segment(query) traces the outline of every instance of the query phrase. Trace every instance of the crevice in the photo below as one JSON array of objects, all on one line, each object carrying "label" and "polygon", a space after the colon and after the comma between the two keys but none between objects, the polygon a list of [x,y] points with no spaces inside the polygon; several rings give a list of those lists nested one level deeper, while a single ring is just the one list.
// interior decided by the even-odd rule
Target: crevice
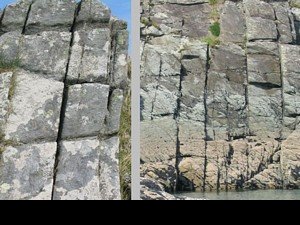
[{"label": "crevice", "polygon": [[180,181],[180,176],[179,161],[181,153],[180,148],[181,144],[180,143],[180,139],[179,137],[180,133],[180,129],[179,122],[180,112],[182,97],[182,85],[183,79],[186,74],[186,71],[183,65],[181,64],[180,80],[179,87],[179,95],[177,99],[177,106],[174,113],[174,119],[176,122],[177,129],[176,132],[176,157],[175,161],[176,177],[176,186],[175,184],[176,191],[180,191],[182,189]]},{"label": "crevice", "polygon": [[6,11],[6,7],[5,7],[2,12],[2,14],[0,18],[0,35],[3,35],[1,34],[5,32],[2,32],[2,22]]},{"label": "crevice", "polygon": [[73,24],[70,31],[71,33],[71,37],[69,49],[68,60],[66,68],[66,71],[64,79],[64,85],[62,103],[61,105],[60,120],[57,138],[56,143],[57,141],[57,148],[55,158],[54,170],[53,175],[52,196],[51,198],[53,201],[54,197],[54,193],[56,181],[57,169],[59,162],[60,153],[62,137],[63,126],[64,124],[65,115],[68,99],[68,92],[67,77],[69,70],[71,55],[72,51],[72,47],[74,39],[74,34],[76,23],[77,15],[78,17],[81,7],[82,1],[80,1],[77,6],[77,8],[75,11],[74,17]]},{"label": "crevice", "polygon": [[280,143],[281,145],[281,140],[285,139],[284,138],[283,129],[284,131],[284,109],[285,105],[284,100],[284,82],[283,75],[282,60],[280,47],[278,44],[279,52],[279,58],[280,64],[279,62],[280,70],[281,86],[281,119],[280,117],[281,121],[280,120],[281,124],[281,128],[279,132],[279,136],[280,140],[278,140]]},{"label": "crevice", "polygon": [[151,110],[150,114],[151,120],[154,120],[154,112],[153,114],[154,110],[155,104],[157,97],[157,92],[159,87],[159,83],[161,75],[162,69],[162,61],[160,58],[159,74],[159,75],[157,79],[156,78],[157,84],[155,88],[155,92],[154,97],[152,101]]},{"label": "crevice", "polygon": [[23,26],[22,33],[23,34],[25,34],[26,30],[26,26],[29,18],[32,6],[34,4],[34,0],[29,6],[25,20],[25,22]]},{"label": "crevice", "polygon": [[210,66],[210,49],[208,44],[207,46],[206,65],[205,78],[204,95],[203,99],[204,101],[205,119],[204,127],[205,139],[204,162],[203,181],[203,186],[202,188],[204,193],[206,189],[207,163],[208,159],[207,158],[207,152],[209,136],[208,131],[208,119],[209,121],[208,114],[208,102],[207,104],[208,96],[208,77]]},{"label": "crevice", "polygon": [[252,85],[265,90],[268,90],[276,88],[281,88],[281,85],[279,85],[271,83],[266,83],[254,82],[250,82],[249,85]]}]

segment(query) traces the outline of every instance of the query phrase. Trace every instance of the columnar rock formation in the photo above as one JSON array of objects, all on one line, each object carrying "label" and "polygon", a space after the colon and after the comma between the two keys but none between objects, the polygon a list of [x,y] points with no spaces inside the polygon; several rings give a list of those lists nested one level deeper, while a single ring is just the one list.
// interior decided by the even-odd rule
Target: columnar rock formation
[{"label": "columnar rock formation", "polygon": [[148,0],[141,2],[142,8],[141,26],[142,38],[142,50],[141,54],[142,64],[141,121],[142,177],[152,180],[158,180],[161,187],[170,192],[176,190],[199,190],[204,191],[237,189],[300,188],[300,29],[300,0],[283,1],[239,0],[229,1],[187,0]]},{"label": "columnar rock formation", "polygon": [[0,54],[1,60],[0,91],[0,199],[43,199],[47,200],[80,199],[120,199],[120,192],[118,158],[119,140],[117,136],[124,91],[128,87],[127,72],[127,60],[128,34],[126,30],[126,23],[111,16],[110,10],[97,0],[83,0],[78,3],[74,0],[21,0],[15,4],[9,5],[1,12],[0,37]]}]

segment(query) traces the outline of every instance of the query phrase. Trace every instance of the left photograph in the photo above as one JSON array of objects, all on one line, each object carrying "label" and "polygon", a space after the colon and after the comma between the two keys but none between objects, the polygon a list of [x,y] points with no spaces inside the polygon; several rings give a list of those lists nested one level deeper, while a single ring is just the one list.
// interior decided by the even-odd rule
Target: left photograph
[{"label": "left photograph", "polygon": [[0,5],[0,200],[130,200],[131,167],[130,138],[131,117],[130,90],[130,67],[129,46],[130,0],[20,0],[1,0]]}]

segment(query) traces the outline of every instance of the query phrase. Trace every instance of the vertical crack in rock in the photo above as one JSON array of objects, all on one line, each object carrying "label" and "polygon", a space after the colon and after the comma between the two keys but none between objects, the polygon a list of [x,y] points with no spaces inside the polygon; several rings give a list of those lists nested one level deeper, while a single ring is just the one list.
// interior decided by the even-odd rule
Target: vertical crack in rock
[{"label": "vertical crack in rock", "polygon": [[159,82],[161,77],[162,69],[162,59],[160,59],[160,63],[159,70],[158,78],[156,78],[157,84],[155,88],[155,92],[154,97],[152,101],[150,116],[151,116],[151,120],[154,120],[154,110],[155,104],[157,97],[159,86]]},{"label": "vertical crack in rock", "polygon": [[[2,26],[2,21],[4,17],[6,9],[6,7],[5,7],[2,12],[2,14],[0,18],[0,29]],[[0,35],[1,35],[1,34],[0,33]]]},{"label": "vertical crack in rock", "polygon": [[205,137],[204,156],[204,162],[203,181],[203,188],[202,186],[203,191],[205,191],[206,181],[207,163],[207,153],[208,143],[207,143],[209,139],[208,130],[208,102],[207,104],[208,96],[208,77],[210,66],[210,50],[209,45],[207,45],[206,62],[205,80],[204,93],[204,99],[203,97],[204,104],[205,118],[204,129]]},{"label": "vertical crack in rock", "polygon": [[174,113],[174,118],[176,122],[176,149],[175,160],[176,178],[176,191],[177,191],[181,190],[180,177],[180,173],[179,166],[181,153],[180,148],[180,137],[179,139],[180,131],[179,121],[180,117],[180,112],[182,97],[182,87],[183,77],[185,76],[186,72],[184,67],[181,62],[180,78],[179,87],[179,91],[177,101],[177,105],[176,109]]},{"label": "vertical crack in rock", "polygon": [[33,1],[32,1],[28,8],[28,10],[26,16],[24,25],[22,30],[22,34],[25,34],[26,30],[26,26],[29,18],[32,6],[32,4],[35,2]]},{"label": "vertical crack in rock", "polygon": [[54,197],[54,191],[56,182],[57,168],[59,161],[61,145],[63,127],[68,98],[68,91],[67,76],[69,69],[73,43],[74,39],[74,35],[76,24],[76,20],[81,8],[82,1],[80,1],[77,6],[77,8],[75,12],[73,23],[70,31],[71,33],[71,37],[69,49],[68,60],[66,68],[65,76],[63,81],[64,83],[63,95],[61,109],[59,126],[57,140],[57,148],[55,158],[54,170],[53,175],[53,181],[51,198],[53,201]]}]

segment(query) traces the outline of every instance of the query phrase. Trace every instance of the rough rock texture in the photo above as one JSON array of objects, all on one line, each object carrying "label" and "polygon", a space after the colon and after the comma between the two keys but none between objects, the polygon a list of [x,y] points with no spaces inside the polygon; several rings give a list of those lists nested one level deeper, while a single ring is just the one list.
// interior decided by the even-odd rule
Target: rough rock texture
[{"label": "rough rock texture", "polygon": [[111,16],[110,10],[97,0],[83,0],[78,3],[74,0],[21,0],[6,7],[0,20],[0,199],[37,199],[49,200],[78,199],[82,200],[103,199],[120,199],[119,164],[118,160],[119,144],[118,132],[124,91],[128,88],[127,71],[127,62],[128,36],[126,23]]},{"label": "rough rock texture", "polygon": [[[244,189],[289,188],[299,188],[299,148],[300,98],[300,67],[300,20],[299,1],[264,1],[258,0],[218,1],[214,3],[198,0],[142,0],[141,35],[141,115],[142,119],[141,126],[141,177],[156,180],[161,189],[168,192],[197,190],[206,191]],[[209,39],[216,24],[220,24],[220,37],[215,36],[219,41],[214,44]],[[156,193],[152,198],[165,199],[165,196]],[[143,185],[151,191],[151,185]],[[148,200],[150,195],[142,195]]]}]

